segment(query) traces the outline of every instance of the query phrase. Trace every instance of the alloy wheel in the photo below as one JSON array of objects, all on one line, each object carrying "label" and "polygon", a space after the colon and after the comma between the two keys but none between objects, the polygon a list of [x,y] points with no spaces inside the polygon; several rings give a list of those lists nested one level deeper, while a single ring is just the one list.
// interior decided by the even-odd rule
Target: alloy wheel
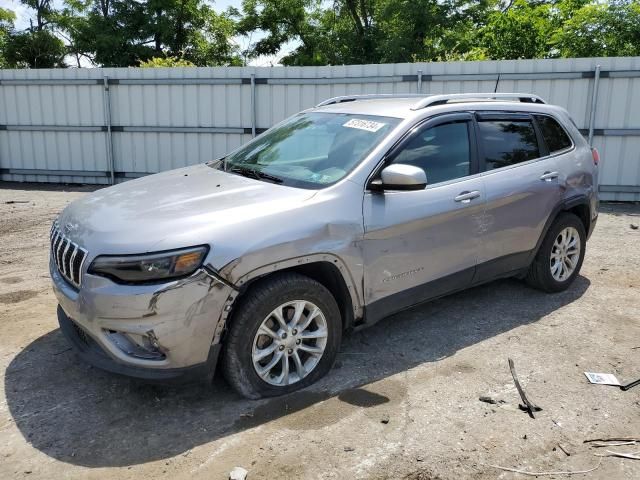
[{"label": "alloy wheel", "polygon": [[273,310],[262,322],[255,335],[252,350],[252,359],[254,368],[259,377],[266,382],[275,386],[286,386],[298,382],[310,374],[321,360],[327,344],[328,331],[326,318],[320,308],[313,303],[305,300],[296,300],[284,303]]},{"label": "alloy wheel", "polygon": [[550,269],[553,277],[557,282],[562,282],[568,279],[574,272],[578,263],[580,256],[581,243],[579,234],[576,228],[572,227],[565,227],[557,236],[552,247],[550,259]]}]

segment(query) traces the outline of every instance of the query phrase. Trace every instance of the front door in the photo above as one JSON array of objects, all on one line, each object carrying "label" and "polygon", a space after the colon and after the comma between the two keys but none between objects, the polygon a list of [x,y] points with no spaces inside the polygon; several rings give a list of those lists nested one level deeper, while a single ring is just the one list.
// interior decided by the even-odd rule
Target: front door
[{"label": "front door", "polygon": [[372,322],[389,314],[425,300],[468,286],[473,278],[479,247],[485,197],[482,180],[478,173],[473,124],[471,114],[459,113],[434,118],[417,127],[390,155],[387,163],[410,164],[424,169],[427,177],[427,189],[415,191],[403,191],[365,192],[363,210],[365,231],[363,245],[365,272],[365,301],[367,305],[367,319]]}]

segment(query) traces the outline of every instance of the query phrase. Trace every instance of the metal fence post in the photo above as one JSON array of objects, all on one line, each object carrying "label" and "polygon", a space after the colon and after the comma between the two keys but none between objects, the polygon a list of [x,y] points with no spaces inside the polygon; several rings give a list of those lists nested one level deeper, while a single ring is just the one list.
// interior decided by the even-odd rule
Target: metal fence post
[{"label": "metal fence post", "polygon": [[422,93],[422,78],[423,72],[422,70],[418,70],[417,81],[417,93]]},{"label": "metal fence post", "polygon": [[252,137],[256,137],[256,92],[255,73],[250,73],[251,83],[251,125]]},{"label": "metal fence post", "polygon": [[594,83],[592,94],[591,103],[591,107],[589,123],[588,130],[588,142],[591,147],[593,146],[594,127],[597,103],[597,99],[599,86],[600,74],[601,66],[597,65],[595,68]]},{"label": "metal fence post", "polygon": [[115,185],[115,171],[113,154],[112,135],[111,115],[110,92],[108,80],[108,76],[103,76],[103,95],[104,117],[106,128],[106,153],[110,176],[110,183]]}]

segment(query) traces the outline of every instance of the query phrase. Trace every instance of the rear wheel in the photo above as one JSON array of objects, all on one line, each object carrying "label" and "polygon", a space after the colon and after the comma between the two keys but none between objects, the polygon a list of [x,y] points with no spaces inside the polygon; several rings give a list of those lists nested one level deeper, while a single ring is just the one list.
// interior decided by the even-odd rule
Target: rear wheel
[{"label": "rear wheel", "polygon": [[565,290],[572,284],[579,272],[584,258],[586,243],[586,234],[584,226],[578,216],[565,212],[559,215],[549,229],[532,264],[529,269],[526,280],[532,286],[547,292],[557,292]]},{"label": "rear wheel", "polygon": [[285,394],[308,386],[326,374],[330,369],[336,357],[340,344],[342,327],[339,309],[332,295],[323,285],[308,277],[293,273],[285,273],[265,279],[252,288],[242,300],[232,319],[224,349],[223,366],[224,375],[233,388],[248,398],[256,398]]}]

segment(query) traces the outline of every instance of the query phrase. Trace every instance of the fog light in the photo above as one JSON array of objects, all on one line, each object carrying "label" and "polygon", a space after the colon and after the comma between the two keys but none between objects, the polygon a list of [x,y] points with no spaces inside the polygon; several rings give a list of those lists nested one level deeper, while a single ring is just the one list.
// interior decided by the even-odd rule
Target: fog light
[{"label": "fog light", "polygon": [[153,343],[147,336],[115,331],[113,330],[106,330],[106,335],[117,348],[127,355],[135,358],[158,361],[166,359],[166,355],[158,348]]}]

